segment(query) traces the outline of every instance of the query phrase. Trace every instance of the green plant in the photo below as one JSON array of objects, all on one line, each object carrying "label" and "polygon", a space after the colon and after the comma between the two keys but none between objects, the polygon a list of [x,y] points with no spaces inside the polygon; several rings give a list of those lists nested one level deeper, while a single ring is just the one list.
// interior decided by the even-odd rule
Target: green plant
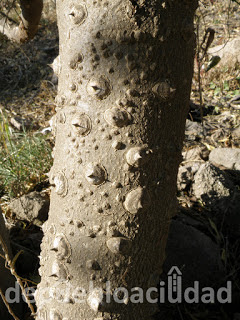
[{"label": "green plant", "polygon": [[34,188],[38,184],[47,180],[46,172],[48,172],[52,164],[51,151],[51,145],[46,139],[44,135],[38,132],[36,133],[29,132],[28,134],[25,130],[22,132],[15,132],[11,127],[5,115],[1,112],[0,117],[0,186],[1,194],[8,198],[16,197],[28,192]]}]

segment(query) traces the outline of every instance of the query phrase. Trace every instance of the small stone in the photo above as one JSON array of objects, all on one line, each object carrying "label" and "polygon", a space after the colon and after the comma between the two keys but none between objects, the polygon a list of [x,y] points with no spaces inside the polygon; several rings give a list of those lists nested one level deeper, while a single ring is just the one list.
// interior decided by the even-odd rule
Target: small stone
[{"label": "small stone", "polygon": [[209,160],[213,163],[219,166],[219,165],[223,166],[228,169],[233,170],[240,170],[240,149],[222,148],[217,148],[213,150],[212,150],[209,156]]},{"label": "small stone", "polygon": [[49,198],[43,196],[38,192],[35,191],[30,193],[19,198],[13,200],[9,203],[9,207],[11,211],[17,218],[17,219],[24,220],[28,221],[36,225],[40,226],[43,222],[47,220],[48,216],[49,206]]},{"label": "small stone", "polygon": [[234,189],[234,185],[226,173],[215,166],[211,162],[207,162],[202,164],[196,173],[194,177],[194,182],[192,186],[194,195],[205,205],[210,208],[220,211],[224,212],[229,205],[231,197],[232,190]]}]

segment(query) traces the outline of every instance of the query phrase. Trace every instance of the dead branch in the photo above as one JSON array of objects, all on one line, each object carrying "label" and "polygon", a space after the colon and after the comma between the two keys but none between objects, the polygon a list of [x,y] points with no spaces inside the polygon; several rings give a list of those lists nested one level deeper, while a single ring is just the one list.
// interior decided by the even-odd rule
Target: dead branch
[{"label": "dead branch", "polygon": [[[15,268],[14,263],[10,257],[7,246],[6,245],[1,235],[0,236],[0,245],[5,255],[5,259],[11,273],[16,279],[22,291],[22,293],[24,296],[25,300],[29,307],[33,316],[35,314],[35,312],[34,308],[29,299],[25,290],[23,283],[21,279],[17,274]],[[4,302],[5,304],[5,301]]]},{"label": "dead branch", "polygon": [[40,20],[43,7],[43,0],[20,0],[21,12],[22,10],[21,17],[21,21],[18,26],[10,19],[4,14],[0,13],[0,32],[7,36],[11,40],[20,43],[26,42],[32,39],[35,35],[38,29],[38,25]]}]

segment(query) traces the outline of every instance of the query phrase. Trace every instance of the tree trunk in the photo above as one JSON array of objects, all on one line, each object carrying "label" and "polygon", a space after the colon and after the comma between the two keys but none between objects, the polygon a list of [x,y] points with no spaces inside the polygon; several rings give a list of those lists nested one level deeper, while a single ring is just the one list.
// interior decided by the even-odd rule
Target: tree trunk
[{"label": "tree trunk", "polygon": [[[38,313],[37,319],[76,319],[83,320],[118,319],[124,320],[150,319],[156,304],[148,302],[145,296],[143,303],[134,303],[132,288],[139,287],[146,293],[147,288],[156,286],[164,259],[164,254],[170,220],[176,211],[176,176],[180,161],[185,122],[188,109],[192,75],[195,42],[193,18],[198,1],[182,0],[169,1],[145,0],[59,1],[57,3],[57,9],[60,43],[58,103],[56,118],[56,142],[54,152],[54,164],[50,173],[50,182],[55,186],[52,191],[49,219],[44,226],[40,272],[42,279],[36,294]],[[129,294],[129,300],[125,291],[118,294],[115,288],[125,287]],[[85,292],[84,302],[79,303]]]},{"label": "tree trunk", "polygon": [[21,21],[18,27],[15,22],[9,18],[4,14],[0,12],[0,32],[6,35],[10,40],[15,41],[19,43],[23,43],[33,39],[38,29],[38,25],[40,20],[43,7],[43,0],[20,0],[21,14]]}]

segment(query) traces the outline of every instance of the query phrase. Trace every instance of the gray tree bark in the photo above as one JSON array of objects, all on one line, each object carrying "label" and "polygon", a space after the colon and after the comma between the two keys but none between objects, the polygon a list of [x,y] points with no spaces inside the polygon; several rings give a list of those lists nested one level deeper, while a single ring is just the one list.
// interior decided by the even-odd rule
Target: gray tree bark
[{"label": "gray tree bark", "polygon": [[[52,191],[49,219],[44,225],[40,272],[42,279],[36,294],[38,310],[37,319],[75,319],[84,320],[117,319],[125,320],[149,319],[156,307],[144,299],[143,303],[135,303],[125,295],[120,304],[115,302],[116,288],[125,287],[131,297],[131,288],[141,287],[145,293],[149,287],[156,286],[163,262],[170,221],[176,210],[176,178],[178,166],[181,160],[181,152],[192,78],[195,41],[193,18],[198,1],[182,0],[169,1],[153,0],[118,0],[86,1],[58,0],[57,11],[60,42],[58,104],[56,119],[56,142],[54,152],[54,164],[50,173],[50,181],[54,186]],[[87,290],[83,302],[78,301],[85,291],[79,288]],[[110,290],[111,303],[105,302]],[[88,287],[92,280],[94,288]]]}]

